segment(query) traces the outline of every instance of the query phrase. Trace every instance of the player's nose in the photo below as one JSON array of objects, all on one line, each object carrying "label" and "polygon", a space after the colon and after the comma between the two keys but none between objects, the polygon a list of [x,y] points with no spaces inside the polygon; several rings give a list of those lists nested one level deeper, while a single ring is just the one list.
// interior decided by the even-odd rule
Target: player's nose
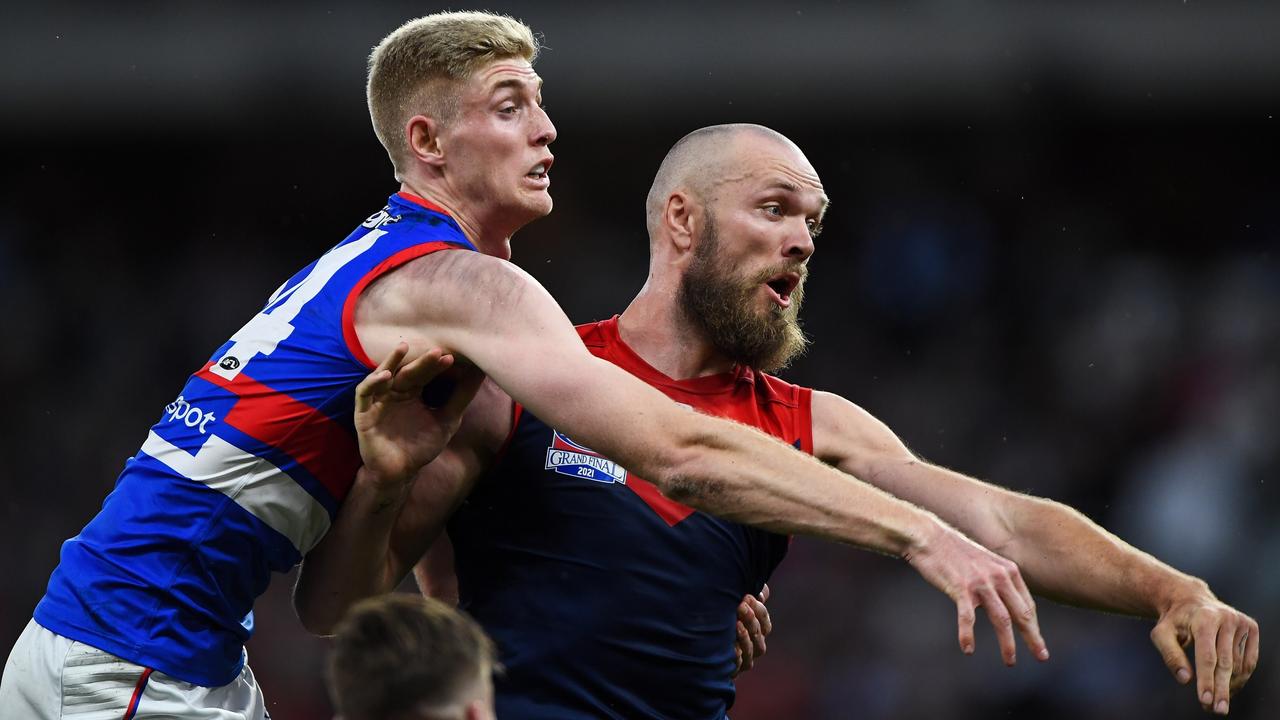
[{"label": "player's nose", "polygon": [[535,130],[534,143],[540,146],[546,146],[553,142],[557,136],[557,131],[548,114],[541,107],[537,107],[536,118],[537,118]]},{"label": "player's nose", "polygon": [[813,238],[807,224],[802,220],[797,223],[789,224],[788,230],[783,249],[784,256],[791,260],[806,261],[813,253],[815,248]]}]

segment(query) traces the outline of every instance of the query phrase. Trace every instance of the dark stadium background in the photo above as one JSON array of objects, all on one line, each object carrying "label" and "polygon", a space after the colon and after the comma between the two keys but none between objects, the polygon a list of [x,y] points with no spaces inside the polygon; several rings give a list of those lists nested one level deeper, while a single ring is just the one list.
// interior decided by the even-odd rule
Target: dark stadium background
[{"label": "dark stadium background", "polygon": [[[1280,6],[1264,2],[1089,2],[533,3],[488,3],[523,18],[545,36],[546,104],[559,129],[553,187],[557,210],[516,237],[516,260],[546,284],[576,322],[619,312],[646,275],[641,199],[666,148],[691,128],[726,121],[764,122],[796,140],[821,174],[834,203],[817,249],[805,317],[814,347],[785,377],[846,395],[889,423],[923,457],[1003,484],[1068,502],[1141,547],[1208,581],[1221,597],[1258,618],[1263,630],[1263,663],[1232,715],[1271,719],[1280,703],[1280,522],[1280,417],[1280,156]],[[6,653],[37,602],[62,540],[80,530],[187,374],[251,315],[282,279],[337,241],[397,189],[365,115],[362,81],[366,50],[403,19],[443,8],[423,3],[30,3],[6,5],[0,25],[0,179],[0,294],[5,314],[0,373],[9,410],[0,418],[4,471],[0,644]],[[775,631],[767,658],[743,680],[733,718],[1191,718],[1200,715],[1192,691],[1175,685],[1147,640],[1148,623],[1041,603],[1041,621],[1054,658],[1005,670],[985,628],[974,658],[957,652],[952,605],[900,561],[800,539],[773,581]],[[250,657],[277,719],[328,717],[321,673],[326,644],[303,633],[288,605],[289,579],[279,579],[259,606]]]}]

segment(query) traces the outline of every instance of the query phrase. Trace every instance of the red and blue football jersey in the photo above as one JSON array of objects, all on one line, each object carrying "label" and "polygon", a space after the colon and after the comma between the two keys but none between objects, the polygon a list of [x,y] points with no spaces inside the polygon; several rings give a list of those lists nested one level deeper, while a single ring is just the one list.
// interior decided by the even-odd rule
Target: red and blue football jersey
[{"label": "red and blue football jersey", "polygon": [[[746,593],[758,593],[787,550],[789,538],[709,516],[664,497],[655,486],[548,425],[518,405],[512,435],[496,466],[481,481],[449,522],[462,605],[496,640],[506,672],[496,680],[498,716],[505,720],[613,718],[723,718],[735,695],[732,679],[737,606]],[[745,368],[714,376],[674,381],[649,365],[619,339],[616,318],[578,328],[590,352],[619,366],[688,407],[749,424],[811,454],[811,391]]]},{"label": "red and blue football jersey", "polygon": [[62,548],[60,561],[34,614],[35,621],[54,632],[197,685],[218,687],[234,680],[243,665],[242,646],[252,632],[252,602],[267,588],[271,573],[289,571],[326,533],[361,464],[353,423],[354,388],[376,366],[361,348],[352,323],[356,300],[364,287],[381,275],[413,259],[444,249],[473,248],[452,218],[428,202],[401,192],[335,247],[282,284],[259,313],[222,345],[163,410],[137,455],[129,460],[98,515]]}]

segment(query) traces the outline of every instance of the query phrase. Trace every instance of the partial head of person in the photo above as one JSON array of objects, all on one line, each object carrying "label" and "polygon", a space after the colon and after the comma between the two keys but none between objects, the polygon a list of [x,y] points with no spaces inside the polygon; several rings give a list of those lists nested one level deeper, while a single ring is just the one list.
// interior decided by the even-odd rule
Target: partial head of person
[{"label": "partial head of person", "polygon": [[758,370],[772,371],[785,366],[808,345],[798,320],[810,258],[828,203],[820,178],[801,150],[783,135],[761,125],[731,124],[701,128],[678,141],[663,160],[648,194],[646,212],[651,254],[649,285],[669,291],[686,319],[725,357]]},{"label": "partial head of person", "polygon": [[367,98],[375,133],[387,151],[403,189],[450,210],[473,241],[496,237],[506,238],[527,223],[552,211],[548,172],[553,158],[548,148],[557,132],[542,107],[542,81],[532,67],[541,46],[529,27],[512,17],[482,12],[442,12],[409,21],[384,38],[370,53]]},{"label": "partial head of person", "polygon": [[393,594],[363,601],[354,606],[336,629],[328,667],[329,690],[339,720],[493,720],[495,651],[492,642],[474,620],[444,603],[417,595]]}]

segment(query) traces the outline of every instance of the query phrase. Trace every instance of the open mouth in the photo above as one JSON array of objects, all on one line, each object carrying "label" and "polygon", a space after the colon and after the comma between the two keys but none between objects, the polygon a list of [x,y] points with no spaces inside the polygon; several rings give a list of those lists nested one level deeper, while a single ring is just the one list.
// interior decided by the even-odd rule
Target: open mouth
[{"label": "open mouth", "polygon": [[535,180],[549,180],[549,170],[554,161],[553,157],[549,156],[539,163],[532,167],[530,171],[526,173],[526,177]]},{"label": "open mouth", "polygon": [[769,279],[765,283],[776,303],[783,308],[789,307],[791,300],[791,296],[801,280],[799,274],[792,272],[780,274]]}]

